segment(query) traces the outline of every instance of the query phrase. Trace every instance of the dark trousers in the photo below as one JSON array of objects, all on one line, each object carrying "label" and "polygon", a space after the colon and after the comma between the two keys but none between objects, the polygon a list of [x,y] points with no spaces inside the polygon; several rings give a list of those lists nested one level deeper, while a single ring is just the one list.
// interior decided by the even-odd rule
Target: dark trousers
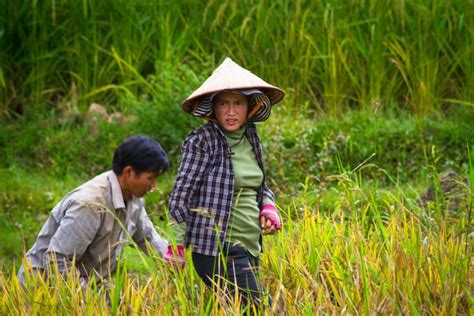
[{"label": "dark trousers", "polygon": [[263,289],[258,278],[258,258],[251,255],[242,246],[230,243],[225,243],[221,254],[217,256],[209,256],[203,255],[193,252],[192,257],[195,270],[206,285],[213,289],[218,283],[221,288],[226,288],[227,292],[233,298],[236,292],[237,285],[244,306],[251,302],[252,304],[259,305],[263,298]]}]

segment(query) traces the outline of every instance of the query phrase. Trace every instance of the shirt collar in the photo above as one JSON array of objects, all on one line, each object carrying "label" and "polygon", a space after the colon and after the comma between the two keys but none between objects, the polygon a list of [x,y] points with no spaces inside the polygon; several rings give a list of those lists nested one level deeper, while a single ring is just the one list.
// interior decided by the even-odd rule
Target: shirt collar
[{"label": "shirt collar", "polygon": [[112,171],[111,171],[109,176],[109,180],[111,187],[112,201],[114,209],[124,209],[126,208],[120,185],[118,179],[117,175]]},{"label": "shirt collar", "polygon": [[217,122],[213,121],[209,121],[209,123],[214,129],[218,131],[218,133],[224,137],[225,137],[225,136],[220,126]]},{"label": "shirt collar", "polygon": [[226,137],[233,139],[241,139],[243,136],[246,130],[246,124],[243,124],[239,130],[233,131],[223,131]]}]

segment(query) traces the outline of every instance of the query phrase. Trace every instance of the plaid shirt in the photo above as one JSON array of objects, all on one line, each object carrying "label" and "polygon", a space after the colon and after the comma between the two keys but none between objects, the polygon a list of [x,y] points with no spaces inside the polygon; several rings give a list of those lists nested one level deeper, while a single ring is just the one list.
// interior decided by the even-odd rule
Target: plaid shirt
[{"label": "plaid shirt", "polygon": [[[206,125],[191,132],[182,145],[182,157],[177,178],[170,198],[169,209],[170,218],[178,223],[187,222],[186,228],[185,241],[186,246],[192,245],[194,252],[210,256],[215,256],[219,253],[218,241],[222,245],[224,241],[232,207],[234,192],[234,176],[230,150],[226,138],[216,122],[208,122]],[[246,136],[253,148],[259,166],[263,170],[262,152],[261,143],[254,123],[247,123]],[[257,191],[257,200],[261,208],[264,196],[273,201],[274,197],[272,191],[266,186],[265,179]]]}]

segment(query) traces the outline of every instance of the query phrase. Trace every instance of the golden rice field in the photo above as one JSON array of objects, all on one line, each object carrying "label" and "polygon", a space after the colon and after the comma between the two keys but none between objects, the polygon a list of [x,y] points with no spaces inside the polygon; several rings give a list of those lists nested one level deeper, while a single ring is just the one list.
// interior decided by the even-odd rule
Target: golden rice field
[{"label": "golden rice field", "polygon": [[[470,315],[472,311],[473,267],[471,226],[468,217],[449,215],[431,203],[423,208],[415,199],[409,199],[401,189],[395,192],[363,190],[351,177],[341,175],[338,179],[338,194],[332,214],[320,214],[317,205],[307,206],[304,197],[281,210],[286,216],[284,228],[277,236],[265,238],[260,274],[267,290],[273,298],[273,306],[255,312],[265,314],[281,313],[290,315],[339,314],[363,315],[394,314]],[[82,292],[80,282],[70,274],[65,281],[55,277],[45,280],[32,278],[28,289],[23,291],[16,277],[0,273],[0,314],[33,315],[74,313],[75,314],[141,314],[194,315],[198,314],[229,315],[244,313],[236,300],[228,299],[220,292],[213,294],[203,286],[192,268],[189,253],[187,267],[179,273],[169,268],[160,259],[141,261],[138,252],[129,252],[128,256],[134,257],[145,266],[146,273],[129,272],[123,267],[111,278],[107,291],[93,283]]]}]

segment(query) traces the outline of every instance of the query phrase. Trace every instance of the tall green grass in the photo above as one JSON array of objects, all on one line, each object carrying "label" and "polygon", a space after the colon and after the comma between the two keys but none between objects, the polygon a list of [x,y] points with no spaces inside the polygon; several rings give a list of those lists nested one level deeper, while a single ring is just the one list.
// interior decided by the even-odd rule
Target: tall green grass
[{"label": "tall green grass", "polygon": [[370,111],[348,111],[340,118],[328,115],[310,115],[304,107],[301,112],[296,113],[290,109],[276,106],[272,113],[272,117],[258,128],[263,141],[267,175],[272,187],[280,197],[290,197],[301,192],[307,176],[317,180],[319,187],[314,189],[323,191],[327,189],[326,177],[344,170],[353,170],[365,161],[362,177],[371,185],[392,186],[393,182],[387,174],[391,175],[398,184],[415,184],[418,190],[423,190],[431,180],[434,166],[438,173],[451,170],[463,175],[469,174],[467,145],[474,136],[474,130],[471,126],[474,119],[474,112],[466,108],[442,115],[432,114],[417,118],[406,111],[387,112],[382,115],[375,114]]},{"label": "tall green grass", "polygon": [[[193,65],[193,71],[208,74],[225,56],[229,56],[269,81],[282,87],[295,97],[295,108],[308,99],[312,108],[339,114],[349,107],[367,108],[378,110],[391,107],[408,108],[417,113],[423,114],[450,104],[473,106],[473,20],[474,4],[470,0],[450,1],[344,1],[340,0],[322,1],[192,1],[85,1],[3,1],[0,11],[0,100],[2,115],[34,110],[30,100],[46,100],[53,107],[60,107],[74,98],[83,107],[94,100],[115,105],[121,95],[163,94],[163,88],[150,85],[148,75],[159,75],[163,63],[174,66],[185,63]],[[182,98],[195,89],[193,84]]]}]

